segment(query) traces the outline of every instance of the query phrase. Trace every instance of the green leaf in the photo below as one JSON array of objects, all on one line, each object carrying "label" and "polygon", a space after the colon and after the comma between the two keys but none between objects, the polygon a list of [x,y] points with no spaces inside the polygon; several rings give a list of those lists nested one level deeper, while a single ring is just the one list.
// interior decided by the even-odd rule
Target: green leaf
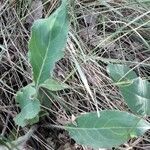
[{"label": "green leaf", "polygon": [[51,91],[56,91],[63,90],[67,88],[68,88],[70,87],[66,84],[58,81],[54,79],[51,78],[47,80],[42,84],[39,86],[45,88]]},{"label": "green leaf", "polygon": [[37,86],[42,83],[46,80],[52,75],[55,63],[64,56],[64,54],[63,50],[66,44],[68,31],[68,21],[66,5],[66,0],[63,0],[62,3],[58,9],[46,19],[40,19],[35,22],[32,28],[32,32],[31,37],[29,44],[30,55],[30,60],[33,70],[33,75],[36,86]]},{"label": "green leaf", "polygon": [[17,92],[16,101],[17,102],[18,102],[21,109],[21,111],[14,119],[15,123],[18,125],[23,127],[27,125],[28,124],[32,124],[37,122],[38,121],[37,117],[38,119],[38,114],[40,111],[40,104],[39,100],[35,98],[36,92],[35,88],[31,85],[29,85],[25,87],[21,89],[21,90]]},{"label": "green leaf", "polygon": [[148,81],[144,80],[140,79],[142,78],[137,78],[137,76],[134,71],[130,71],[131,69],[126,66],[117,64],[109,64],[107,68],[107,70],[110,75],[114,81],[117,81],[121,79],[122,78],[121,82],[122,81],[131,80],[133,81],[129,83],[131,84],[126,84],[126,86],[119,86],[119,88],[125,101],[130,109],[135,113],[136,113],[139,115],[145,116],[146,115],[150,115],[150,92],[149,94],[150,88],[150,84]]},{"label": "green leaf", "polygon": [[115,82],[121,81],[125,81],[132,80],[136,78],[137,78],[137,76],[135,72],[134,71],[130,71],[132,70],[128,67],[124,65],[118,64],[109,64],[107,67],[107,71],[111,77]]},{"label": "green leaf", "polygon": [[150,124],[146,121],[133,115],[126,112],[107,110],[106,111],[102,111],[100,112],[100,116],[98,119],[97,115],[97,112],[90,113],[84,114],[78,117],[75,121],[75,123],[70,124],[64,128],[69,131],[70,136],[77,142],[77,143],[95,148],[95,149],[102,148],[109,148],[119,146],[119,145],[124,143],[132,137],[136,137],[141,135],[145,133],[149,128],[150,130]]},{"label": "green leaf", "polygon": [[138,78],[134,80],[133,83],[127,86],[123,87],[120,88],[122,94],[124,98],[124,99],[128,105],[129,107],[133,112],[138,114],[141,115],[145,116],[146,115],[150,115],[150,83],[148,81],[144,80],[140,79],[142,78]]}]

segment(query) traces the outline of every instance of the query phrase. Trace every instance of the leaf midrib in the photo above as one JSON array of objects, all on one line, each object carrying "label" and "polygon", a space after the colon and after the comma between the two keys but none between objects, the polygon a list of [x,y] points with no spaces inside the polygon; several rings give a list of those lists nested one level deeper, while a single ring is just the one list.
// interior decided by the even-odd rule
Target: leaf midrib
[{"label": "leaf midrib", "polygon": [[[66,129],[79,130],[104,130],[117,129],[127,129],[136,128],[132,126],[130,127],[107,127],[97,128],[93,128],[81,127],[83,128],[79,127],[81,128],[75,127],[65,127]],[[138,129],[150,129],[150,127],[137,127],[137,130]]]},{"label": "leaf midrib", "polygon": [[[44,60],[43,60],[42,64],[39,75],[37,80],[36,87],[37,89],[38,87],[41,76],[41,74],[42,74],[45,63],[45,62],[47,58],[48,53],[51,42],[51,41],[50,39],[47,47],[46,52],[44,56]],[[52,29],[53,27],[53,26],[55,23],[58,16],[58,14],[57,12],[57,16],[56,16],[52,25]],[[51,32],[50,35],[51,37]],[[49,18],[48,17],[48,19],[49,19]]]}]

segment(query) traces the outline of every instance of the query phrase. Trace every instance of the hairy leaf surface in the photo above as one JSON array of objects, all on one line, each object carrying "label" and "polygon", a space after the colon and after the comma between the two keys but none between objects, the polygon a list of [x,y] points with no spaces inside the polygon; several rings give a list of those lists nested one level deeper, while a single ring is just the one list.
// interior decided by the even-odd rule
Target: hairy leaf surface
[{"label": "hairy leaf surface", "polygon": [[19,91],[17,92],[16,101],[18,102],[21,109],[21,111],[14,119],[15,123],[18,125],[23,127],[28,124],[32,124],[38,122],[38,115],[40,111],[40,103],[38,99],[34,98],[36,93],[36,92],[35,88],[31,85],[29,85],[23,88]]},{"label": "hairy leaf surface", "polygon": [[61,6],[52,14],[48,18],[44,19],[40,19],[35,22],[32,28],[32,32],[31,37],[29,44],[29,48],[30,52],[29,57],[30,55],[30,60],[33,70],[33,75],[36,86],[37,86],[42,83],[46,80],[51,76],[56,62],[63,57],[64,53],[63,50],[66,44],[67,37],[68,31],[68,23],[66,7],[66,0],[65,1],[63,0]]},{"label": "hairy leaf surface", "polygon": [[100,115],[99,119],[97,116],[97,112],[90,113],[84,114],[78,117],[75,121],[75,123],[70,124],[65,128],[68,130],[71,137],[76,140],[76,142],[80,144],[85,145],[92,147],[96,149],[101,148],[109,148],[117,146],[124,143],[132,137],[136,137],[141,135],[149,129],[150,129],[150,124],[144,120],[126,112],[107,110],[106,111],[102,111],[101,110]]}]

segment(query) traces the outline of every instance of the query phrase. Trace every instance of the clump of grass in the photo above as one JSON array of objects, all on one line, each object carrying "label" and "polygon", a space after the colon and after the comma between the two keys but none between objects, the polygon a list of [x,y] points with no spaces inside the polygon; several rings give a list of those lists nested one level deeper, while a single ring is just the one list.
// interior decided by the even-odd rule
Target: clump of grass
[{"label": "clump of grass", "polygon": [[[51,128],[43,128],[44,124],[54,123],[58,125],[67,123],[68,119],[78,114],[95,110],[111,109],[128,110],[126,104],[122,101],[122,97],[115,85],[113,85],[106,71],[106,65],[111,62],[125,64],[134,67],[139,76],[149,79],[149,61],[150,55],[149,50],[150,38],[149,34],[150,24],[150,13],[149,11],[150,1],[119,1],[103,1],[97,0],[81,1],[77,0],[73,2],[70,0],[69,7],[69,12],[71,24],[68,41],[66,48],[65,58],[60,61],[56,64],[55,74],[56,78],[68,84],[73,88],[56,93],[51,97],[46,93],[47,97],[52,103],[52,108],[42,106],[48,110],[49,115],[41,120],[35,133],[27,145],[31,148],[35,149],[40,146],[40,149],[59,149],[64,143],[70,143],[75,147],[80,147],[80,149],[86,149],[71,143],[72,141],[67,134],[61,130],[55,131]],[[28,50],[28,43],[31,24],[26,23],[26,18],[34,12],[31,7],[31,1],[19,0],[21,1],[7,1],[1,2],[0,15],[0,84],[0,127],[1,135],[11,140],[17,139],[20,136],[27,132],[28,129],[18,129],[15,125],[12,118],[16,115],[19,110],[14,100],[15,95],[17,90],[31,82],[31,68],[28,62],[28,58],[27,54]],[[137,139],[130,140],[126,144],[119,147],[120,150],[127,149],[149,149],[150,145],[150,135],[148,131],[144,136]],[[52,2],[45,0],[43,3],[42,17],[47,17],[59,4],[57,0],[53,0]],[[62,139],[58,136],[63,135]],[[57,100],[54,103],[53,99]]]}]

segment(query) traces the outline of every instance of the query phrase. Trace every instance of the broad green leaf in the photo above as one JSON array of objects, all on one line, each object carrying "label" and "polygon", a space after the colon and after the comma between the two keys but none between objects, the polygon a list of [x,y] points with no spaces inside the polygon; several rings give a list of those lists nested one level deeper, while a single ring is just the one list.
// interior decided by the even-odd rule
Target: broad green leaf
[{"label": "broad green leaf", "polygon": [[78,143],[84,145],[92,147],[96,149],[101,148],[109,148],[119,146],[119,145],[124,143],[132,137],[135,137],[140,136],[145,133],[149,128],[150,130],[150,123],[144,120],[126,112],[107,110],[105,111],[101,111],[100,113],[100,117],[97,117],[97,112],[90,113],[84,114],[78,117],[75,121],[75,122],[65,127],[69,132],[70,136]]},{"label": "broad green leaf", "polygon": [[150,84],[148,81],[144,80],[140,79],[142,78],[137,78],[137,76],[134,71],[128,72],[131,70],[127,66],[115,64],[110,64],[109,66],[108,64],[107,70],[110,75],[114,81],[117,81],[121,79],[121,77],[123,81],[130,80],[132,80],[133,81],[129,84],[124,85],[126,86],[119,86],[119,88],[122,94],[124,99],[128,106],[133,112],[138,114],[139,115],[144,115],[142,116],[149,115],[150,115],[150,92],[149,94],[150,88]]},{"label": "broad green leaf", "polygon": [[42,83],[46,80],[52,75],[55,63],[60,59],[62,58],[64,54],[63,50],[66,44],[68,31],[68,22],[66,5],[67,1],[63,0],[62,3],[58,9],[47,18],[45,19],[40,19],[35,22],[32,28],[32,32],[31,37],[29,44],[30,55],[29,53],[30,60],[33,70],[33,75],[36,86],[37,86]]},{"label": "broad green leaf", "polygon": [[130,71],[132,70],[128,67],[124,65],[118,64],[109,64],[107,67],[107,71],[111,77],[115,82],[121,81],[125,81],[132,80],[136,78],[137,78],[137,76],[135,72],[134,71]]},{"label": "broad green leaf", "polygon": [[138,78],[134,80],[133,83],[127,86],[123,87],[120,88],[122,94],[124,98],[124,99],[128,105],[129,107],[133,112],[138,114],[141,115],[145,116],[146,115],[150,115],[150,83],[148,81],[144,80],[140,79],[142,78]]},{"label": "broad green leaf", "polygon": [[40,104],[39,100],[35,98],[36,92],[35,88],[31,85],[29,85],[23,88],[19,91],[17,93],[16,98],[16,102],[18,102],[21,109],[21,111],[14,119],[15,123],[18,125],[23,127],[28,124],[32,124],[38,121],[38,114],[40,111]]},{"label": "broad green leaf", "polygon": [[51,91],[56,91],[63,90],[67,88],[68,88],[70,87],[66,84],[58,81],[54,79],[51,78],[47,80],[42,84],[39,86],[45,88]]}]

